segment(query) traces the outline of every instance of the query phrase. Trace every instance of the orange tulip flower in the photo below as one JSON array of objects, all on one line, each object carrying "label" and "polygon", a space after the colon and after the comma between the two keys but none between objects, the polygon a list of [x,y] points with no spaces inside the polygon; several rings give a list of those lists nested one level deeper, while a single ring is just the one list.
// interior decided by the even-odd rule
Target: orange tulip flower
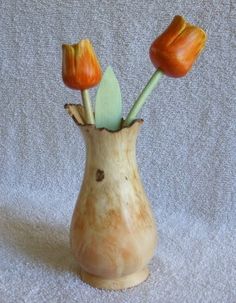
[{"label": "orange tulip flower", "polygon": [[62,45],[63,54],[62,67],[62,74],[63,80],[66,86],[70,88],[79,90],[83,91],[84,90],[95,86],[101,81],[102,75],[102,71],[100,65],[93,48],[92,45],[88,39],[84,39],[86,40],[81,40],[78,44],[70,45],[66,44]]},{"label": "orange tulip flower", "polygon": [[200,28],[196,26],[190,24],[186,22],[182,16],[175,16],[171,23],[167,28],[152,44],[150,48],[150,58],[152,62],[155,67],[160,69],[165,75],[172,77],[181,77],[187,74],[187,73],[191,68],[194,62],[204,47],[206,40],[206,33]]}]

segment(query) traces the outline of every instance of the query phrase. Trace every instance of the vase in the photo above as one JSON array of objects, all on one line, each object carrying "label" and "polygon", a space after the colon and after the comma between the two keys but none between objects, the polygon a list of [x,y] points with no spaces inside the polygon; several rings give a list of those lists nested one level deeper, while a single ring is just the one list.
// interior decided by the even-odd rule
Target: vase
[{"label": "vase", "polygon": [[146,280],[149,274],[147,266],[153,255],[157,240],[156,226],[151,209],[140,178],[136,161],[136,139],[143,120],[137,120],[130,126],[117,131],[109,131],[105,129],[99,129],[92,125],[83,124],[82,107],[67,104],[66,108],[80,128],[86,145],[86,161],[83,181],[73,214],[70,231],[70,243],[72,252],[78,264],[80,277],[85,282],[97,288],[118,290],[135,286]]}]

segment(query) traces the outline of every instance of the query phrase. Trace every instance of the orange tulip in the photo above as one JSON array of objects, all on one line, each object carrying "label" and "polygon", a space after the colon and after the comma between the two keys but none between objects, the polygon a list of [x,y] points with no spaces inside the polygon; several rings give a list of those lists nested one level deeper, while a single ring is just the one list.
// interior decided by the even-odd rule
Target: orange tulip
[{"label": "orange tulip", "polygon": [[63,54],[62,65],[62,75],[65,85],[72,89],[83,90],[96,86],[101,80],[102,76],[102,71],[100,65],[93,48],[92,45],[88,39],[84,39],[86,40],[81,40],[78,44],[70,45],[66,44],[62,45]]},{"label": "orange tulip", "polygon": [[206,40],[206,33],[200,28],[196,26],[190,24],[186,22],[182,16],[175,16],[171,23],[168,27],[152,44],[150,48],[150,58],[152,62],[155,67],[160,69],[165,75],[172,77],[181,77],[185,75],[191,68],[194,62],[204,47]]}]

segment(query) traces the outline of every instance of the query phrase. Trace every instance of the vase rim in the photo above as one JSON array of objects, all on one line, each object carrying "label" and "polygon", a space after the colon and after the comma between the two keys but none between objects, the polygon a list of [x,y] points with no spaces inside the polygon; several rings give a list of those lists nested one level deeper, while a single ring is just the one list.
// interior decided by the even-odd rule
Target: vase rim
[{"label": "vase rim", "polygon": [[[137,124],[142,125],[144,122],[144,120],[140,118],[138,119],[133,120],[131,124],[127,126],[121,128],[117,130],[110,130],[106,128],[102,127],[103,128],[95,128],[97,127],[93,124],[84,124],[79,122],[72,113],[71,114],[68,110],[70,106],[82,106],[78,104],[76,104],[68,103],[64,105],[64,107],[69,113],[72,118],[77,125],[82,128],[88,128],[96,130],[101,132],[104,131],[108,132],[109,133],[117,133],[121,132],[125,129],[130,129],[133,125]],[[123,122],[123,119],[122,120]]]}]

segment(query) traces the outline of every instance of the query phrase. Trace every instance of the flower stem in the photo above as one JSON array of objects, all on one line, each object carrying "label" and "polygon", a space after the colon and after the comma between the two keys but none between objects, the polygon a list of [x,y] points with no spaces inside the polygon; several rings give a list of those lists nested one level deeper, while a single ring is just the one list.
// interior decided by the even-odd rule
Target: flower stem
[{"label": "flower stem", "polygon": [[81,92],[85,114],[86,123],[89,124],[95,124],[95,121],[92,107],[90,99],[89,92],[86,88],[85,90],[82,90]]},{"label": "flower stem", "polygon": [[142,91],[138,98],[135,102],[128,115],[126,119],[123,123],[123,126],[129,126],[136,117],[138,113],[141,109],[147,98],[158,83],[163,73],[160,69],[156,70],[148,82],[145,87]]}]

